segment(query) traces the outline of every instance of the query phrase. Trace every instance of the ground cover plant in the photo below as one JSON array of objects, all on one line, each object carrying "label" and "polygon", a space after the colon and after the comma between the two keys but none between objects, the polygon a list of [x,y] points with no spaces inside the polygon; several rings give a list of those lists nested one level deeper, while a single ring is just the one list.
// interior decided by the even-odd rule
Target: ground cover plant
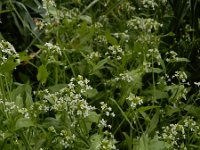
[{"label": "ground cover plant", "polygon": [[91,1],[73,0],[66,1],[62,0],[55,1],[51,0],[34,1],[22,0],[17,1],[13,0],[3,1],[0,4],[1,21],[0,62],[0,148],[4,150],[14,149],[19,150],[50,150],[54,149],[79,150],[178,150],[200,149],[200,119],[199,115],[200,85],[199,66],[200,62],[199,47],[199,12],[198,8],[200,4],[198,0],[185,1],[149,0],[134,1],[126,0],[95,0]]}]

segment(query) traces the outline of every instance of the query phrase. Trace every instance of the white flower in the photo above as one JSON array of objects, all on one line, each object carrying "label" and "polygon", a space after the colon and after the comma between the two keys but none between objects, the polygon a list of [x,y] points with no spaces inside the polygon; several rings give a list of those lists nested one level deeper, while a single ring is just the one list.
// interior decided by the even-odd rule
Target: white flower
[{"label": "white flower", "polygon": [[193,83],[199,87],[200,86],[200,82],[195,82]]}]

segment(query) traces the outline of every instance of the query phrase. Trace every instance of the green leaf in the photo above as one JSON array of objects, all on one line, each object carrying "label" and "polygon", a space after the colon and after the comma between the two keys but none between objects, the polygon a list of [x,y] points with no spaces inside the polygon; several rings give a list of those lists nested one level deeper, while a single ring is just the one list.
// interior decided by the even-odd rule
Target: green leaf
[{"label": "green leaf", "polygon": [[48,75],[49,75],[47,70],[45,66],[43,65],[41,65],[38,69],[37,80],[43,84],[45,83],[48,77]]},{"label": "green leaf", "polygon": [[18,130],[22,128],[26,128],[29,127],[34,126],[34,122],[33,124],[32,120],[25,118],[21,118],[19,119],[18,119],[15,125],[15,130]]},{"label": "green leaf", "polygon": [[47,128],[51,126],[52,126],[56,128],[61,128],[61,123],[58,119],[50,117],[49,117],[45,118],[46,119],[42,122],[42,126],[43,128]]},{"label": "green leaf", "polygon": [[110,59],[106,58],[102,60],[97,63],[93,68],[93,73],[96,71],[104,68],[104,64],[106,64],[109,60]]},{"label": "green leaf", "polygon": [[26,107],[30,107],[33,103],[32,97],[31,94],[27,93],[26,94],[26,100],[25,101]]},{"label": "green leaf", "polygon": [[57,85],[49,86],[48,89],[53,93],[57,92],[63,88],[67,87],[67,84],[55,84]]},{"label": "green leaf", "polygon": [[161,106],[143,106],[145,107],[141,107],[137,109],[137,112],[141,112],[145,111],[156,108],[159,108]]},{"label": "green leaf", "polygon": [[88,150],[100,150],[99,146],[99,142],[100,144],[102,140],[102,136],[103,135],[95,134],[91,136],[89,140],[90,140],[90,149]]},{"label": "green leaf", "polygon": [[122,132],[125,138],[125,140],[129,150],[132,150],[132,141],[133,141],[131,137],[125,132]]},{"label": "green leaf", "polygon": [[23,99],[21,95],[22,94],[20,94],[16,96],[16,105],[20,108],[24,107],[23,106]]},{"label": "green leaf", "polygon": [[15,62],[13,61],[15,60],[9,59],[8,59],[7,63],[3,64],[2,66],[0,63],[0,73],[2,73],[3,74],[12,72],[16,67],[16,66],[20,65]]},{"label": "green leaf", "polygon": [[150,68],[148,69],[147,70],[148,73],[153,72],[158,74],[162,72],[163,72],[163,70],[159,68],[152,68],[154,69]]},{"label": "green leaf", "polygon": [[185,110],[190,114],[198,118],[200,118],[200,114],[199,116],[200,112],[200,108],[196,106],[192,105],[186,105],[184,109]]},{"label": "green leaf", "polygon": [[32,95],[32,88],[28,83],[26,84],[18,84],[18,87],[11,92],[11,97],[14,101],[15,100],[17,106],[21,107],[20,108],[24,107],[28,107],[27,108],[31,106],[33,104]]},{"label": "green leaf", "polygon": [[80,19],[88,23],[88,24],[92,24],[92,20],[90,16],[84,15],[80,15],[80,17],[79,15]]},{"label": "green leaf", "polygon": [[118,45],[118,41],[112,36],[111,36],[109,32],[106,32],[106,36],[105,34],[106,38],[110,44],[114,45]]},{"label": "green leaf", "polygon": [[91,112],[90,110],[88,113],[88,116],[86,118],[82,119],[80,119],[79,124],[80,127],[85,135],[88,135],[90,132],[92,128],[91,127],[93,123],[97,123],[96,124],[100,121],[99,120],[100,115],[99,115],[94,111]]},{"label": "green leaf", "polygon": [[151,120],[149,128],[147,129],[147,133],[148,135],[156,128],[159,121],[159,111],[157,111],[154,115],[152,119]]},{"label": "green leaf", "polygon": [[181,110],[181,109],[177,107],[176,109],[176,107],[168,106],[166,110],[166,115],[168,116],[172,116],[174,113],[182,111]]},{"label": "green leaf", "polygon": [[92,98],[98,94],[96,93],[98,93],[96,89],[88,89],[90,90],[86,90],[86,92],[82,93],[85,97],[90,98]]},{"label": "green leaf", "polygon": [[139,147],[138,150],[164,150],[166,149],[165,144],[165,142],[161,141],[158,140],[158,137],[154,137],[153,139],[149,138],[150,137],[146,134],[143,134],[140,139],[139,143]]},{"label": "green leaf", "polygon": [[152,97],[153,95],[155,99],[158,99],[169,98],[168,92],[163,91],[159,90],[155,90],[151,89],[149,90],[145,90],[141,93],[145,95],[150,95]]},{"label": "green leaf", "polygon": [[165,142],[163,141],[159,141],[158,137],[156,135],[154,138],[150,140],[149,145],[149,150],[165,150],[166,149],[165,144]]},{"label": "green leaf", "polygon": [[170,32],[166,35],[171,36],[175,36],[175,33],[171,32]]},{"label": "green leaf", "polygon": [[190,62],[190,60],[186,58],[176,58],[176,62]]},{"label": "green leaf", "polygon": [[0,14],[7,13],[7,12],[11,12],[13,10],[0,10]]}]

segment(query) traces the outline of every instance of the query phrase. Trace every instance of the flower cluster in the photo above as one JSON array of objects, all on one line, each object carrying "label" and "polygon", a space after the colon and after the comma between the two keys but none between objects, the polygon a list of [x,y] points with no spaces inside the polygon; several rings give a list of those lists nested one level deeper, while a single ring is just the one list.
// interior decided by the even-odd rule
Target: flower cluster
[{"label": "flower cluster", "polygon": [[[113,111],[112,113],[112,108],[111,107],[107,107],[109,106],[104,102],[100,102],[101,108],[101,114],[107,116],[108,117],[112,116],[110,117],[115,117],[115,113]],[[100,121],[99,119],[98,127],[104,129],[102,128],[107,128],[111,129],[113,127],[111,125],[107,124],[107,122],[103,117]]]},{"label": "flower cluster", "polygon": [[122,41],[128,42],[130,38],[131,37],[127,34],[128,32],[128,30],[124,31],[126,32],[119,33],[115,33],[113,34],[116,38],[121,40]]},{"label": "flower cluster", "polygon": [[129,74],[131,73],[126,72],[128,73],[120,73],[118,77],[114,77],[116,78],[113,80],[119,81],[120,80],[128,82],[128,83],[133,82],[133,77]]},{"label": "flower cluster", "polygon": [[185,122],[183,124],[186,129],[187,127],[187,130],[192,131],[192,132],[200,134],[200,130],[199,132],[200,127],[198,126],[196,120],[195,122],[194,118],[189,116],[188,118],[187,116],[186,120],[185,118],[183,122]]},{"label": "flower cluster", "polygon": [[161,133],[157,132],[159,139],[165,141],[167,144],[166,145],[168,149],[176,149],[174,150],[183,149],[187,149],[185,141],[187,139],[187,135],[192,136],[192,134],[200,134],[199,127],[192,117],[187,117],[182,123],[172,124],[171,124],[168,126],[162,127],[162,131]]},{"label": "flower cluster", "polygon": [[174,62],[175,60],[175,63],[178,59],[177,55],[179,55],[174,51],[169,51],[171,52],[166,52],[166,56],[168,56],[166,59],[167,62]]},{"label": "flower cluster", "polygon": [[142,34],[137,37],[136,42],[143,44],[147,44],[152,46],[153,47],[157,47],[160,42],[160,38],[159,37],[152,34]]},{"label": "flower cluster", "polygon": [[113,134],[107,131],[104,132],[104,137],[101,142],[98,146],[99,149],[102,150],[117,150],[115,145],[117,142],[114,138],[114,136],[112,135]]},{"label": "flower cluster", "polygon": [[[67,87],[63,88],[59,91],[54,93],[51,93],[47,90],[38,93],[38,97],[40,95],[41,98],[40,103],[44,103],[37,106],[38,111],[43,111],[43,112],[51,110],[58,111],[66,111],[69,115],[74,117],[74,122],[76,119],[76,117],[82,117],[86,118],[88,116],[89,112],[95,109],[95,107],[90,106],[87,102],[82,96],[81,94],[92,88],[89,84],[88,86],[89,80],[85,79],[81,76],[79,75],[76,79],[74,78],[71,79],[70,82]],[[48,102],[52,103],[50,104],[52,105],[48,106]],[[36,102],[35,105],[37,104]]]},{"label": "flower cluster", "polygon": [[107,128],[107,127],[111,129],[113,127],[111,125],[107,124],[107,120],[106,120],[102,118],[103,119],[99,120],[98,126],[100,129]]},{"label": "flower cluster", "polygon": [[199,87],[200,86],[200,82],[195,82],[193,83]]},{"label": "flower cluster", "polygon": [[108,23],[109,22],[109,18],[105,15],[101,15],[100,17],[99,15],[99,22],[104,23]]},{"label": "flower cluster", "polygon": [[155,9],[158,5],[155,0],[142,0],[143,7],[146,8],[150,8],[154,10],[155,10]]},{"label": "flower cluster", "polygon": [[7,113],[14,113],[19,107],[13,102],[9,102],[7,101],[4,103],[5,107],[4,111]]},{"label": "flower cluster", "polygon": [[74,90],[75,86],[75,84],[78,88],[82,88],[80,89],[75,89],[81,92],[79,93],[83,93],[87,91],[87,90],[91,90],[93,88],[89,85],[87,84],[91,81],[86,78],[84,80],[83,76],[79,75],[78,74],[77,78],[71,78],[70,83],[68,85],[69,88],[73,90]]},{"label": "flower cluster", "polygon": [[56,7],[55,1],[53,0],[42,0],[43,8],[46,9],[53,7]]},{"label": "flower cluster", "polygon": [[62,55],[62,53],[60,47],[56,45],[54,45],[51,43],[45,43],[45,45],[44,45],[46,49],[45,48],[44,53],[49,53],[53,55],[57,54],[58,55]]},{"label": "flower cluster", "polygon": [[114,46],[110,46],[109,45],[108,50],[105,54],[107,56],[109,57],[107,58],[114,59],[121,60],[123,55],[124,55],[124,51],[123,50],[120,46],[121,45],[112,45]]},{"label": "flower cluster", "polygon": [[98,44],[107,45],[108,41],[107,42],[106,36],[102,35],[98,35],[94,40],[94,41],[100,43]]},{"label": "flower cluster", "polygon": [[139,105],[139,106],[143,104],[143,99],[140,97],[136,96],[132,93],[130,93],[130,94],[126,99],[128,100],[128,104],[129,103],[131,108],[134,109]]},{"label": "flower cluster", "polygon": [[121,10],[129,15],[130,14],[134,12],[136,8],[133,6],[132,6],[130,2],[126,2],[122,3],[119,7],[119,10]]},{"label": "flower cluster", "polygon": [[0,99],[0,108],[1,108],[5,109],[3,110],[6,114],[15,115],[17,116],[18,115],[24,118],[28,119],[30,118],[30,114],[29,109],[22,107],[22,108],[18,106],[15,102],[10,102],[7,100]]},{"label": "flower cluster", "polygon": [[150,61],[153,57],[155,60],[158,64],[159,66],[160,64],[161,55],[158,49],[156,48],[152,49],[149,49],[146,55],[147,58],[150,58]]},{"label": "flower cluster", "polygon": [[60,131],[57,130],[53,127],[55,126],[50,126],[48,129],[49,132],[55,135],[53,136],[55,137],[52,142],[52,143],[56,144],[59,143],[59,145],[60,145],[66,149],[67,148],[72,148],[74,147],[74,143],[76,139],[76,136],[71,130],[67,129],[63,129]]},{"label": "flower cluster", "polygon": [[66,19],[67,19],[68,22],[72,22],[72,21],[77,19],[79,14],[80,14],[80,13],[79,9],[75,8],[72,8],[74,9],[64,11],[63,14],[63,16],[62,17]]},{"label": "flower cluster", "polygon": [[173,74],[172,78],[176,78],[180,81],[184,83],[186,82],[187,78],[187,74],[183,71],[176,71],[174,75]]},{"label": "flower cluster", "polygon": [[75,134],[74,134],[69,130],[61,130],[60,134],[59,134],[61,138],[60,138],[55,139],[58,140],[61,145],[65,148],[70,148],[68,147],[72,148],[73,147],[73,143],[74,143],[76,137]]},{"label": "flower cluster", "polygon": [[95,60],[100,58],[101,56],[102,55],[98,52],[91,52],[88,56],[89,60]]},{"label": "flower cluster", "polygon": [[25,118],[29,119],[30,117],[29,113],[27,108],[20,108],[19,110],[18,108],[18,113],[22,114],[24,118]]},{"label": "flower cluster", "polygon": [[105,103],[103,102],[100,102],[101,108],[102,113],[106,113],[104,114],[109,117],[110,116],[115,117],[115,113],[113,111],[112,113],[112,108],[111,107],[107,107],[109,106]]},{"label": "flower cluster", "polygon": [[163,87],[165,87],[165,86],[168,84],[166,83],[171,81],[171,77],[170,79],[168,74],[163,75],[165,76],[160,76],[160,78],[158,80],[157,85],[159,85]]},{"label": "flower cluster", "polygon": [[16,51],[12,44],[6,41],[2,40],[1,42],[0,40],[0,65],[6,64],[10,58],[13,59],[18,63],[20,63],[19,55]]},{"label": "flower cluster", "polygon": [[[179,141],[184,140],[185,138],[185,130],[183,125],[179,124],[170,124],[169,126],[163,127],[162,128],[162,132],[160,136],[159,135],[159,139],[161,139],[167,142],[168,143],[169,143],[168,147],[167,147],[168,149],[173,148],[173,149],[178,148],[180,148]],[[159,133],[158,131],[157,133]]]},{"label": "flower cluster", "polygon": [[103,28],[103,24],[99,22],[95,22],[94,24],[94,28],[98,31],[99,29]]},{"label": "flower cluster", "polygon": [[149,18],[145,19],[145,18],[136,17],[132,19],[127,22],[127,26],[131,29],[144,31],[145,32],[150,33],[154,31],[156,31],[160,28],[158,27],[162,27],[162,24],[158,23],[156,20]]}]

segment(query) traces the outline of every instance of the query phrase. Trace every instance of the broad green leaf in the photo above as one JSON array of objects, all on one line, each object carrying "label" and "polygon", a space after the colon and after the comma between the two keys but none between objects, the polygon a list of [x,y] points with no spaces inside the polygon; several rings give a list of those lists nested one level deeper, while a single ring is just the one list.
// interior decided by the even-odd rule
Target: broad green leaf
[{"label": "broad green leaf", "polygon": [[90,90],[86,90],[86,92],[82,93],[85,97],[90,98],[92,98],[98,93],[96,89],[88,89]]},{"label": "broad green leaf", "polygon": [[24,107],[23,106],[23,99],[21,95],[22,94],[20,94],[16,96],[16,105],[20,108]]},{"label": "broad green leaf", "polygon": [[48,75],[49,75],[47,70],[45,66],[43,65],[41,65],[38,69],[37,80],[43,84],[45,83],[48,77]]},{"label": "broad green leaf", "polygon": [[149,150],[165,150],[166,149],[165,144],[165,142],[164,141],[160,141],[156,135],[154,138],[150,140],[149,145]]},{"label": "broad green leaf", "polygon": [[94,111],[90,111],[88,116],[87,119],[89,121],[93,123],[98,123],[100,116],[101,115],[99,115]]},{"label": "broad green leaf", "polygon": [[21,107],[19,108],[25,107],[29,107],[33,104],[32,95],[32,88],[28,83],[26,84],[18,84],[18,87],[11,92],[11,97],[14,101],[15,100],[17,106]]},{"label": "broad green leaf", "polygon": [[0,73],[3,74],[12,72],[16,67],[16,66],[20,65],[15,62],[13,61],[15,60],[9,59],[8,59],[7,63],[6,63],[2,65],[0,63]]},{"label": "broad green leaf", "polygon": [[54,85],[47,88],[53,93],[57,92],[63,88],[67,87],[67,84],[58,84]]},{"label": "broad green leaf", "polygon": [[100,114],[99,116],[96,112],[92,111],[93,112],[89,111],[88,113],[88,117],[87,117],[84,119],[80,119],[79,123],[80,127],[84,131],[85,135],[88,135],[90,132],[92,128],[91,127],[93,123],[96,123],[96,125],[99,121]]},{"label": "broad green leaf", "polygon": [[60,128],[61,127],[61,123],[58,119],[50,117],[49,117],[45,118],[45,119],[42,123],[42,127],[47,128],[51,126],[55,127],[56,128]]},{"label": "broad green leaf", "polygon": [[34,126],[34,122],[33,124],[32,120],[25,118],[21,118],[19,119],[18,119],[15,125],[15,130],[18,130],[22,128],[26,128],[29,127]]},{"label": "broad green leaf", "polygon": [[95,134],[91,136],[89,140],[90,142],[90,149],[88,150],[100,150],[99,145],[101,143],[102,139],[102,135],[96,134]]},{"label": "broad green leaf", "polygon": [[184,107],[184,111],[185,109],[189,114],[193,115],[198,118],[200,118],[200,114],[199,116],[200,112],[200,108],[196,106],[192,105],[187,105]]},{"label": "broad green leaf", "polygon": [[139,146],[138,150],[149,150],[149,144],[148,146],[149,138],[147,135],[143,134],[140,138],[139,142]]},{"label": "broad green leaf", "polygon": [[138,150],[164,150],[166,149],[165,144],[165,142],[161,141],[159,141],[157,137],[154,137],[152,140],[147,134],[143,134],[140,139],[139,143],[139,147]]},{"label": "broad green leaf", "polygon": [[158,99],[169,98],[168,92],[163,91],[159,90],[155,89],[157,90],[149,89],[151,90],[145,90],[141,93],[145,95],[154,96],[155,99]]},{"label": "broad green leaf", "polygon": [[33,104],[32,95],[31,95],[28,93],[26,93],[26,100],[25,101],[26,107],[29,107]]}]

